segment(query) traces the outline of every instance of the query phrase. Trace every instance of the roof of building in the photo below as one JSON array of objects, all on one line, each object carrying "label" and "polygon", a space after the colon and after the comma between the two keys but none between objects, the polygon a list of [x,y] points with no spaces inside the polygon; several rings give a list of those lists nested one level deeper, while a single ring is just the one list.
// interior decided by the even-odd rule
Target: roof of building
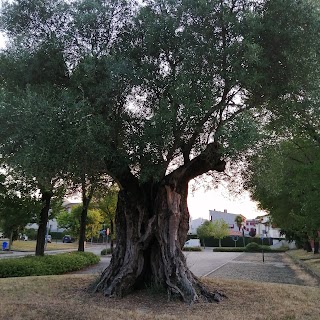
[{"label": "roof of building", "polygon": [[65,198],[62,205],[65,206],[79,204],[80,204],[83,202],[79,199],[69,198]]}]

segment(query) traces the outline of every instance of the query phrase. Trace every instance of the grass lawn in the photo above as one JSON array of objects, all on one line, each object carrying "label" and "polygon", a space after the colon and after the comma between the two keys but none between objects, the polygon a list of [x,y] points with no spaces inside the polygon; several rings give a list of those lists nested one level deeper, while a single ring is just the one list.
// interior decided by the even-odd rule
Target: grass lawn
[{"label": "grass lawn", "polygon": [[306,251],[302,249],[299,249],[295,250],[291,250],[287,251],[288,254],[293,257],[297,259],[303,260],[320,259],[320,254],[315,254],[312,252],[306,252]]},{"label": "grass lawn", "polygon": [[[13,242],[13,244],[10,250],[17,251],[35,251],[36,245],[36,241],[31,241],[33,240],[27,241],[21,241],[17,240]],[[76,249],[78,245],[77,243],[65,243],[59,242],[57,243],[53,242],[47,244],[47,249],[45,250],[51,250],[70,249]],[[2,241],[0,241],[0,245],[2,248]]]},{"label": "grass lawn", "polygon": [[218,288],[227,294],[228,298],[218,304],[199,303],[189,306],[179,301],[168,302],[166,295],[160,295],[148,290],[142,291],[121,299],[114,298],[110,299],[104,298],[102,294],[90,294],[85,290],[94,279],[92,275],[65,275],[61,276],[50,276],[0,279],[1,296],[0,303],[0,320],[11,319],[38,320],[53,319],[57,320],[74,319],[80,320],[84,319],[133,320],[147,320],[151,319],[166,320],[207,320],[211,319],[234,320],[292,320],[297,319],[314,320],[319,319],[320,307],[319,303],[320,297],[320,288],[241,281],[214,279],[207,279],[205,283],[213,289]]},{"label": "grass lawn", "polygon": [[287,252],[289,255],[295,259],[296,259],[300,260],[312,270],[320,274],[320,254],[315,254],[312,252],[306,252],[305,250],[301,249],[297,250],[291,250]]}]

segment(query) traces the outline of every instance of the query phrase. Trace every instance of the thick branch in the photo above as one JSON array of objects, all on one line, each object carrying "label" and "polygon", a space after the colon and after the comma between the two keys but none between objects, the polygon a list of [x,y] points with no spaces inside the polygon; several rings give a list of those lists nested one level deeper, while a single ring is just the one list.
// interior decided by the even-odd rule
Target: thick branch
[{"label": "thick branch", "polygon": [[214,170],[219,172],[223,172],[225,168],[225,161],[221,159],[221,155],[219,151],[219,147],[218,143],[209,143],[205,150],[199,155],[193,159],[188,163],[180,167],[170,174],[167,178],[168,182],[176,180],[188,182],[196,177],[205,173],[209,171]]}]

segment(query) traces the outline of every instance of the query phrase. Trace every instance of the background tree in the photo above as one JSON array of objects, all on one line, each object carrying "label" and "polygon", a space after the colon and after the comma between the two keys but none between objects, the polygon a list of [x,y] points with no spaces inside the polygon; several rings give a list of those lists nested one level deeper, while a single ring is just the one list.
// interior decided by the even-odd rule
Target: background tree
[{"label": "background tree", "polygon": [[32,186],[22,179],[15,172],[6,170],[6,173],[0,174],[0,226],[5,235],[10,239],[9,244],[9,251],[12,244],[13,239],[16,239],[19,232],[30,222],[35,219],[36,213],[40,206],[38,199],[34,196]]},{"label": "background tree", "polygon": [[[83,210],[81,205],[73,207],[70,213],[63,211],[57,216],[57,220],[59,228],[65,228],[69,232],[72,237],[79,239],[79,235],[81,226],[81,217]],[[101,228],[102,223],[103,225],[103,216],[101,211],[97,209],[89,209],[87,217],[85,233],[85,241],[94,237],[97,237]]]},{"label": "background tree", "polygon": [[315,242],[315,252],[318,253],[318,244],[319,240],[318,233],[320,226],[319,214],[318,210],[317,201],[320,195],[320,187],[318,179],[320,172],[320,164],[319,160],[320,151],[319,146],[312,141],[301,138],[293,138],[280,141],[278,145],[266,148],[257,156],[252,159],[250,173],[247,177],[247,187],[252,193],[253,198],[259,202],[261,208],[270,212],[273,223],[291,236],[295,234],[298,240],[302,238],[308,242],[312,238]]},{"label": "background tree", "polygon": [[212,222],[213,228],[212,227],[213,232],[212,233],[213,237],[219,239],[219,247],[221,247],[221,240],[227,236],[229,235],[229,226],[223,219],[219,219]]},{"label": "background tree", "polygon": [[197,228],[197,234],[202,241],[203,241],[203,245],[205,248],[205,238],[209,237],[213,237],[214,235],[214,227],[211,221],[205,221],[202,225]]},{"label": "background tree", "polygon": [[93,208],[97,208],[102,214],[104,219],[105,227],[110,229],[111,253],[113,252],[114,240],[116,235],[114,226],[118,197],[119,189],[117,185],[113,184],[105,190],[98,192],[95,196],[92,206]]},{"label": "background tree", "polygon": [[67,144],[63,127],[67,128],[70,118],[66,117],[67,113],[64,106],[68,102],[65,94],[56,89],[65,82],[66,77],[65,72],[65,65],[61,64],[61,52],[54,43],[49,41],[27,52],[21,48],[13,46],[6,51],[2,52],[0,58],[0,84],[2,89],[0,93],[1,113],[1,152],[4,163],[17,171],[24,172],[25,177],[36,184],[41,194],[42,207],[40,211],[38,223],[39,225],[37,238],[36,255],[43,255],[47,221],[52,197],[62,185],[62,176],[63,168],[67,162],[64,156]]},{"label": "background tree", "polygon": [[242,225],[243,227],[244,217],[240,215],[239,215],[238,214],[235,218],[235,222],[240,232]]},{"label": "background tree", "polygon": [[[260,110],[274,110],[287,103],[304,90],[315,65],[319,27],[318,7],[310,1],[275,0],[254,2],[241,0],[229,1],[212,0],[207,2],[199,0],[175,2],[167,0],[153,0],[131,11],[127,1],[87,0],[72,2],[47,0],[43,2],[21,0],[4,6],[1,17],[1,26],[13,44],[9,58],[36,51],[44,45],[54,44],[54,50],[45,50],[46,61],[59,62],[53,74],[43,73],[44,78],[50,77],[52,91],[59,97],[69,97],[69,102],[62,105],[68,110],[73,105],[86,115],[86,132],[90,133],[92,143],[104,165],[104,171],[116,181],[120,188],[116,216],[117,244],[109,267],[104,271],[96,288],[107,296],[121,296],[142,284],[155,283],[162,285],[172,294],[177,294],[185,301],[191,303],[203,297],[209,301],[221,299],[219,292],[210,293],[188,269],[181,249],[187,237],[189,217],[187,202],[189,180],[211,171],[223,172],[227,157],[243,154],[252,138],[248,134],[249,115],[261,115]],[[15,105],[9,98],[19,79],[11,77],[12,83],[3,81],[4,92],[9,93],[4,101],[8,111]],[[20,91],[22,97],[28,96],[29,90]],[[8,136],[12,139],[11,131],[6,129]],[[16,65],[25,65],[18,59]]]}]

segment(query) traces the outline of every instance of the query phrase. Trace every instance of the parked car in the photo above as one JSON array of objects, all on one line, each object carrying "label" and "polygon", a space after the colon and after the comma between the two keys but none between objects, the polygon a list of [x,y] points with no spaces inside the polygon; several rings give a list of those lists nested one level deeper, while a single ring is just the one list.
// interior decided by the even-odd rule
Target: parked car
[{"label": "parked car", "polygon": [[28,241],[28,236],[24,234],[22,237],[23,242],[24,241]]},{"label": "parked car", "polygon": [[184,247],[201,247],[200,240],[198,239],[189,239],[189,240],[185,242]]},{"label": "parked car", "polygon": [[52,236],[50,235],[46,235],[46,241],[47,243],[51,243],[52,241]]},{"label": "parked car", "polygon": [[62,242],[65,243],[70,243],[74,242],[74,240],[70,235],[66,235],[62,238]]}]

